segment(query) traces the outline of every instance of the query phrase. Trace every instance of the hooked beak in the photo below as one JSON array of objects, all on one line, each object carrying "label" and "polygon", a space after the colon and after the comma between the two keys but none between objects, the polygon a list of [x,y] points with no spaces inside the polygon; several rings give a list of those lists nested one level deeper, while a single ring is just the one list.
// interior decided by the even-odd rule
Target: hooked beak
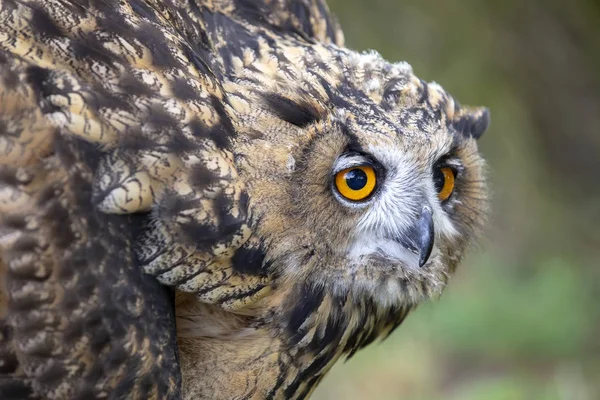
[{"label": "hooked beak", "polygon": [[416,253],[419,257],[419,267],[421,268],[428,260],[431,254],[433,247],[435,236],[432,214],[432,210],[430,206],[427,205],[422,208],[420,216],[411,228],[406,233],[400,242],[410,251]]}]

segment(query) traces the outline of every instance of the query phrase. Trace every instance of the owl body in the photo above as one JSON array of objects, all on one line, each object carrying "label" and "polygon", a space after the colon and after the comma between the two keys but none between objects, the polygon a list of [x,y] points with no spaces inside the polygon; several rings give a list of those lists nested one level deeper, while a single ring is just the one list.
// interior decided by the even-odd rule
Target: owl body
[{"label": "owl body", "polygon": [[375,52],[357,53],[344,47],[341,30],[321,0],[59,1],[0,1],[0,173],[3,184],[0,201],[0,239],[4,293],[0,360],[7,366],[0,376],[0,393],[19,398],[211,398],[306,398],[338,358],[350,356],[376,339],[388,336],[420,302],[439,295],[484,220],[486,208],[483,163],[475,144],[490,119],[485,109],[463,107],[438,85],[418,80],[407,63],[388,63]]}]

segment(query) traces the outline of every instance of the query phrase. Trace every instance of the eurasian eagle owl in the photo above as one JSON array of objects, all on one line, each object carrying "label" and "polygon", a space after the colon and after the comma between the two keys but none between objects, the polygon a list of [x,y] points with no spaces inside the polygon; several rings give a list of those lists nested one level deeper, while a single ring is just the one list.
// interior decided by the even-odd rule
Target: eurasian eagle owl
[{"label": "eurasian eagle owl", "polygon": [[406,63],[388,63],[375,52],[359,53],[344,48],[342,32],[321,0],[0,0],[0,237],[2,298],[0,305],[0,398],[89,399],[94,398],[279,399],[306,398],[335,361],[392,332],[418,303],[441,293],[484,219],[486,207],[485,180],[476,141],[489,124],[486,109],[462,107],[437,84],[420,81]]}]

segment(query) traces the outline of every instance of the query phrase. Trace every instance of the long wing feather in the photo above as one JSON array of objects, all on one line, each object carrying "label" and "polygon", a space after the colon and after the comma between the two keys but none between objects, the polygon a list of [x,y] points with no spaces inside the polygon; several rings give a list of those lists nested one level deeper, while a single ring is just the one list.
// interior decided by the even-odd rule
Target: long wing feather
[{"label": "long wing feather", "polygon": [[133,398],[177,398],[180,384],[174,327],[174,311],[169,294],[152,278],[143,274],[133,262],[131,225],[134,217],[106,216],[95,210],[91,203],[93,167],[97,154],[95,146],[79,138],[65,134],[65,130],[50,123],[40,107],[35,82],[43,79],[45,72],[25,61],[2,54],[0,64],[0,134],[1,162],[0,237],[2,248],[4,287],[10,297],[4,311],[3,334],[0,340],[0,366],[0,398],[23,398],[40,394],[49,399],[97,398],[109,394],[118,398],[125,394]]}]

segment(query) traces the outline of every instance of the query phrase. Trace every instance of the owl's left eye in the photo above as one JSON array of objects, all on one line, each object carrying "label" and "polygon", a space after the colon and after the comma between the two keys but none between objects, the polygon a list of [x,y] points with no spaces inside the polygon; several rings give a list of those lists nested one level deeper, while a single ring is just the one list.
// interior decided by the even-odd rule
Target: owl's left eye
[{"label": "owl's left eye", "polygon": [[452,194],[454,190],[455,182],[455,173],[453,169],[449,167],[435,168],[433,175],[435,187],[438,193],[438,197],[442,202],[448,199]]},{"label": "owl's left eye", "polygon": [[376,186],[376,174],[373,167],[367,165],[348,168],[337,173],[335,177],[335,184],[338,191],[342,196],[349,200],[356,201],[364,200],[372,194]]}]

